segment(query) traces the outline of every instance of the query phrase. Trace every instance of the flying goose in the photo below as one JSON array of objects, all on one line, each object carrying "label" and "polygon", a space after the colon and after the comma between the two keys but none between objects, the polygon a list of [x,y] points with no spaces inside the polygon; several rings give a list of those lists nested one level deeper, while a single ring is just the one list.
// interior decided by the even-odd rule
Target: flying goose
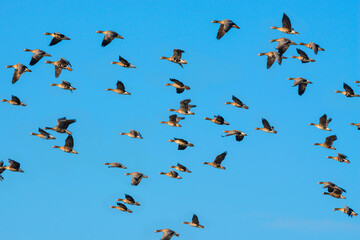
[{"label": "flying goose", "polygon": [[170,77],[170,81],[174,82],[172,83],[166,83],[165,86],[172,86],[176,88],[176,92],[179,94],[183,92],[184,92],[185,88],[186,90],[190,90],[190,87],[185,85],[180,81],[176,79],[171,79]]},{"label": "flying goose", "polygon": [[216,38],[219,40],[232,28],[235,28],[240,29],[240,27],[239,27],[233,22],[231,20],[225,19],[226,20],[216,21],[218,20],[214,20],[210,23],[219,23],[220,25]]},{"label": "flying goose", "polygon": [[24,49],[24,51],[28,52],[32,52],[33,54],[33,55],[29,64],[31,66],[35,65],[36,63],[44,57],[51,57],[51,55],[47,53],[46,52],[39,49],[29,50],[31,49]]},{"label": "flying goose", "polygon": [[296,77],[298,78],[288,78],[288,80],[294,80],[294,82],[292,86],[298,86],[298,93],[301,97],[305,91],[307,86],[307,84],[312,84],[312,82],[308,81],[308,80],[301,77]]},{"label": "flying goose", "polygon": [[225,102],[226,105],[232,105],[239,108],[249,109],[249,107],[243,103],[243,102],[233,95],[232,98],[232,100],[235,102]]},{"label": "flying goose", "polygon": [[125,194],[125,199],[120,199],[120,198],[115,201],[121,201],[127,204],[133,205],[140,206],[140,203],[136,202],[133,198],[133,197],[127,194]]},{"label": "flying goose", "polygon": [[158,173],[161,175],[165,175],[172,178],[182,179],[182,177],[180,177],[178,173],[172,170],[169,170],[171,171],[167,173],[163,172]]},{"label": "flying goose", "polygon": [[347,199],[343,196],[342,197],[342,192],[346,192],[347,191],[340,187],[339,187],[335,184],[331,182],[319,182],[319,184],[324,184],[323,188],[327,188],[328,190],[328,192],[323,192],[323,195],[329,195],[335,198]]},{"label": "flying goose", "polygon": [[244,132],[237,130],[229,130],[231,131],[226,130],[222,132],[224,133],[228,133],[224,136],[221,137],[231,136],[234,135],[237,142],[238,141],[242,141],[247,134],[244,133]]},{"label": "flying goose", "polygon": [[142,178],[147,178],[149,177],[139,172],[134,172],[132,173],[125,173],[125,175],[132,175],[131,184],[132,185],[136,186],[140,183]]},{"label": "flying goose", "polygon": [[329,159],[333,159],[340,162],[350,163],[350,161],[346,159],[347,157],[346,155],[339,153],[338,154],[338,155],[334,157],[328,156],[326,157]]},{"label": "flying goose", "polygon": [[117,81],[116,85],[116,89],[113,89],[107,88],[106,91],[112,91],[119,94],[127,95],[131,95],[131,93],[130,93],[126,91],[125,92],[125,87],[123,83],[121,81]]},{"label": "flying goose", "polygon": [[309,125],[312,125],[318,128],[319,129],[327,131],[332,131],[332,130],[328,128],[329,123],[332,121],[332,118],[328,118],[327,120],[327,116],[325,113],[324,115],[320,117],[319,122],[319,124],[310,123]]},{"label": "flying goose", "polygon": [[194,113],[190,111],[191,109],[191,107],[196,107],[196,105],[190,105],[188,104],[192,101],[189,99],[185,99],[180,102],[180,108],[176,110],[174,109],[169,109],[169,111],[173,111],[184,115],[194,115]]},{"label": "flying goose", "polygon": [[23,173],[24,172],[20,167],[20,163],[14,160],[10,159],[8,159],[8,164],[9,162],[8,166],[4,166],[2,160],[0,166],[0,172],[1,170],[0,175],[3,171],[7,170],[15,172],[19,172]]},{"label": "flying goose", "polygon": [[270,126],[269,122],[266,119],[262,118],[262,120],[263,128],[255,128],[255,130],[261,130],[269,133],[273,133],[275,134],[278,132],[274,130],[274,126]]},{"label": "flying goose", "polygon": [[188,147],[193,147],[195,146],[191,143],[183,139],[177,138],[173,138],[175,139],[170,139],[169,142],[174,142],[178,144],[178,150],[183,150],[187,148]]},{"label": "flying goose", "polygon": [[107,162],[103,164],[108,166],[108,168],[118,168],[127,169],[127,167],[120,163],[116,162],[110,163]]},{"label": "flying goose", "polygon": [[282,38],[270,40],[270,42],[273,42],[277,41],[278,43],[278,45],[276,47],[277,50],[280,55],[284,54],[291,45],[297,45],[296,43],[287,38],[282,37]]},{"label": "flying goose", "polygon": [[309,44],[301,43],[300,41],[299,45],[302,45],[313,50],[316,55],[318,52],[319,51],[324,51],[326,50],[322,48],[317,44],[313,42],[307,43]]},{"label": "flying goose", "polygon": [[123,39],[125,39],[122,36],[117,33],[113,31],[107,30],[109,31],[103,31],[100,30],[96,31],[96,33],[100,33],[105,34],[105,35],[102,42],[101,46],[104,47],[108,45],[112,40],[116,38]]},{"label": "flying goose", "polygon": [[112,64],[116,64],[125,68],[136,68],[135,66],[131,64],[125,59],[120,56],[119,57],[119,61],[121,62],[116,62],[114,61],[110,63]]},{"label": "flying goose", "polygon": [[357,127],[359,131],[360,129],[360,123],[350,123],[350,125],[353,125]]},{"label": "flying goose", "polygon": [[60,58],[60,60],[52,62],[53,61],[45,61],[45,63],[54,65],[55,69],[55,76],[57,79],[60,75],[63,69],[65,69],[69,71],[73,71],[72,70],[70,62],[63,58]]},{"label": "flying goose", "polygon": [[114,208],[119,210],[122,211],[130,213],[132,213],[132,211],[127,208],[126,205],[125,205],[121,203],[117,203],[117,206],[110,206],[110,208]]},{"label": "flying goose", "polygon": [[225,158],[227,154],[227,152],[226,151],[221,154],[217,156],[213,162],[205,162],[202,164],[206,164],[212,166],[212,167],[221,169],[225,170],[225,166],[224,168],[221,164],[222,162]]},{"label": "flying goose", "polygon": [[297,52],[300,56],[291,56],[291,58],[295,58],[299,59],[302,63],[315,62],[315,60],[308,57],[308,56],[305,52],[298,48],[297,49],[296,48]]},{"label": "flying goose", "polygon": [[66,90],[70,90],[72,93],[72,90],[76,90],[76,88],[72,87],[70,82],[68,82],[64,80],[62,80],[62,82],[58,84],[50,84],[50,86],[56,86],[62,89]]},{"label": "flying goose", "polygon": [[343,83],[343,87],[345,91],[340,91],[338,90],[334,92],[336,93],[340,93],[346,96],[347,97],[360,97],[360,95],[354,93],[353,89],[348,85],[345,83]]},{"label": "flying goose", "polygon": [[350,217],[356,216],[359,215],[355,212],[354,211],[354,210],[345,205],[344,204],[344,208],[334,208],[333,211],[337,211],[338,210],[346,214]]},{"label": "flying goose", "polygon": [[196,214],[193,214],[192,221],[193,222],[185,222],[184,220],[183,224],[187,224],[194,227],[204,228],[204,226],[202,225],[200,225],[198,218]]},{"label": "flying goose", "polygon": [[165,56],[160,57],[160,59],[164,59],[178,64],[183,68],[183,65],[181,64],[187,64],[187,61],[181,59],[182,53],[184,53],[184,51],[179,49],[175,49],[173,50],[173,54],[172,56],[168,58],[169,57],[163,57]]},{"label": "flying goose", "polygon": [[312,145],[318,145],[328,149],[336,150],[332,145],[335,140],[337,140],[337,136],[335,135],[330,135],[332,136],[328,136],[325,141],[326,142],[319,144],[321,143],[315,143]]},{"label": "flying goose", "polygon": [[174,235],[178,237],[179,237],[179,234],[172,230],[168,229],[164,229],[160,230],[156,230],[155,233],[162,232],[163,232],[163,234],[161,240],[170,240]]},{"label": "flying goose", "polygon": [[71,134],[69,135],[68,136],[65,141],[65,145],[63,146],[58,146],[54,145],[53,148],[58,148],[63,151],[67,153],[71,153],[78,154],[78,152],[77,152],[72,148],[74,147],[74,143],[72,135]]},{"label": "flying goose", "polygon": [[47,130],[51,130],[55,131],[59,133],[63,133],[72,134],[71,132],[67,130],[68,126],[77,121],[74,119],[66,119],[66,117],[61,118],[57,119],[57,124],[56,126],[51,128],[52,127],[46,127],[43,129]]},{"label": "flying goose", "polygon": [[282,62],[282,59],[287,59],[287,57],[285,57],[280,54],[276,51],[270,51],[272,52],[263,53],[259,53],[258,56],[262,56],[266,55],[267,57],[267,69],[268,69],[272,66],[275,61],[275,58],[279,64],[280,66]]},{"label": "flying goose", "polygon": [[219,125],[231,125],[227,122],[226,122],[222,116],[218,115],[217,116],[215,115],[213,119],[206,117],[203,119],[208,120],[212,122]]},{"label": "flying goose", "polygon": [[185,119],[184,117],[179,117],[175,114],[169,116],[169,121],[165,122],[167,121],[161,121],[160,124],[166,124],[170,126],[177,127],[181,127],[181,124],[180,126],[179,121]]},{"label": "flying goose", "polygon": [[120,133],[120,135],[124,135],[128,136],[132,138],[136,138],[143,139],[142,135],[137,131],[135,130],[130,130],[130,132],[128,133]]},{"label": "flying goose", "polygon": [[52,41],[50,42],[49,46],[51,46],[55,45],[63,40],[69,40],[71,39],[65,36],[66,35],[57,32],[53,33],[51,33],[45,32],[44,35],[49,35],[53,37]]},{"label": "flying goose", "polygon": [[2,99],[1,101],[4,102],[6,102],[16,106],[26,106],[26,104],[21,101],[20,100],[19,98],[13,95],[12,96],[11,100]]},{"label": "flying goose", "polygon": [[170,168],[173,168],[179,171],[184,172],[191,173],[191,172],[188,168],[184,166],[179,163],[177,163],[177,166],[170,166]]},{"label": "flying goose", "polygon": [[19,79],[23,73],[28,72],[33,72],[30,70],[24,65],[20,63],[18,63],[14,65],[7,65],[6,68],[13,68],[15,69],[12,80],[12,84],[15,84]]},{"label": "flying goose", "polygon": [[41,133],[37,134],[39,133],[30,133],[30,135],[33,135],[47,140],[56,139],[55,137],[54,137],[44,130],[40,128],[37,130]]},{"label": "flying goose", "polygon": [[298,32],[294,31],[294,29],[292,28],[290,20],[288,16],[284,13],[283,14],[282,23],[282,27],[278,28],[280,27],[271,27],[271,29],[276,29],[282,32],[289,34],[299,34]]}]

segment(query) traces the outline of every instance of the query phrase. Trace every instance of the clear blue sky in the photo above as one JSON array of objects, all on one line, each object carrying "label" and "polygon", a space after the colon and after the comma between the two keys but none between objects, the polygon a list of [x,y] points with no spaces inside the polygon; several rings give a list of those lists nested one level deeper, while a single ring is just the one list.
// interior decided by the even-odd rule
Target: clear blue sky
[{"label": "clear blue sky", "polygon": [[[153,232],[158,229],[171,228],[180,234],[180,239],[314,239],[357,238],[360,233],[360,217],[350,218],[331,209],[347,204],[360,214],[359,172],[360,168],[359,132],[349,122],[360,122],[359,99],[349,99],[333,91],[341,90],[344,80],[358,93],[360,89],[353,81],[359,80],[359,2],[298,1],[286,3],[282,1],[92,1],[37,1],[29,3],[15,1],[5,2],[0,10],[2,16],[0,74],[1,80],[0,95],[4,99],[15,95],[28,105],[24,108],[1,103],[1,160],[14,159],[20,162],[25,173],[4,172],[5,181],[0,183],[1,237],[8,240],[117,239],[160,239],[160,235]],[[287,36],[295,42],[315,42],[327,50],[316,55],[309,49],[302,47],[317,62],[305,64],[296,59],[285,59],[280,67],[276,62],[270,70],[266,69],[266,57],[258,57],[257,53],[272,51],[276,45],[268,40]],[[49,141],[28,135],[39,127],[54,126],[58,117],[65,117],[78,119],[69,129],[73,133],[77,155],[65,153],[51,146],[63,144],[67,134],[52,133],[58,139]],[[28,66],[32,53],[23,52],[24,48],[44,50],[52,55],[30,68],[33,72],[24,74],[15,85],[10,84],[13,71],[4,67],[20,62]],[[196,106],[194,116],[187,116],[180,129],[158,123],[169,118],[168,108],[177,108],[181,99],[190,98]],[[323,196],[319,181],[331,181],[346,189],[346,201]],[[134,213],[130,214],[108,208],[126,193],[132,195],[142,206],[128,206]],[[63,71],[59,79],[55,79],[53,66],[44,64],[44,60],[57,60],[61,57],[70,60],[74,72]],[[178,162],[187,166],[193,173],[180,173],[182,180],[176,180],[158,174]],[[219,25],[210,22],[227,18],[234,21],[241,29],[233,29],[219,41],[216,36]],[[283,12],[287,13],[299,35],[286,35],[269,27],[280,26]],[[159,57],[171,55],[174,48],[186,50],[183,56],[188,62],[184,69]],[[301,98],[287,77],[303,77],[313,82]],[[100,47],[103,36],[96,30],[113,30],[124,36],[124,40],[117,39],[104,48]],[[334,119],[329,126],[334,132],[325,132],[307,124],[317,121],[324,112]],[[176,78],[190,86],[191,90],[178,95],[173,87],[164,87],[169,78]],[[334,144],[338,151],[329,150],[312,145],[333,133],[339,137]],[[211,160],[224,151],[229,151],[224,163],[225,171],[201,164]],[[222,130],[240,129],[249,135],[241,142],[235,142],[233,137],[221,138]],[[61,32],[72,39],[51,47],[47,46],[52,39],[43,32]],[[123,174],[135,171],[143,172],[150,177],[136,187],[130,185],[130,177]],[[179,152],[176,144],[167,142],[172,137],[185,138],[196,146]],[[279,131],[276,135],[253,130],[260,125],[263,116]],[[104,90],[115,87],[116,80],[121,80],[132,95],[125,96]],[[249,111],[224,104],[235,95],[249,106]],[[202,118],[221,114],[231,126],[218,126]],[[137,69],[127,69],[111,64],[121,55],[135,65]],[[77,90],[72,93],[49,85],[63,80],[69,81]],[[193,228],[181,222],[190,220],[195,212],[206,229]],[[131,129],[139,130],[145,139],[132,139],[118,134]],[[348,155],[352,164],[340,163],[325,156],[334,156],[339,152]],[[127,166],[129,170],[109,169],[103,163],[117,161]],[[291,46],[284,56],[296,55],[296,47]]]}]

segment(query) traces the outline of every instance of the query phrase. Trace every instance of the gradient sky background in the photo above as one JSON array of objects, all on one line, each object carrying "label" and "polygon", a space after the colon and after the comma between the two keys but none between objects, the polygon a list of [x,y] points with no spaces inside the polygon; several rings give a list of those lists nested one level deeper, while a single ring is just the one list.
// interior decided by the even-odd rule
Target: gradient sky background
[{"label": "gradient sky background", "polygon": [[[349,99],[335,92],[346,82],[359,94],[360,89],[354,81],[359,80],[359,2],[285,1],[184,1],[39,1],[28,3],[13,1],[4,3],[0,11],[2,17],[0,73],[1,80],[0,97],[8,99],[14,94],[29,106],[19,107],[0,102],[0,110],[2,114],[0,159],[6,161],[8,157],[19,161],[25,173],[3,172],[4,181],[0,183],[1,237],[8,240],[117,239],[161,239],[157,229],[170,228],[179,233],[181,239],[329,239],[358,237],[360,233],[360,217],[350,218],[340,212],[332,212],[333,208],[348,205],[360,214],[359,172],[360,168],[359,131],[348,123],[360,121],[359,98]],[[300,47],[317,62],[306,64],[291,58],[266,70],[266,57],[258,57],[257,53],[272,51],[276,45],[268,40],[287,36],[295,42],[315,42],[327,50],[316,55],[309,48]],[[55,126],[57,118],[65,117],[78,120],[68,128],[73,133],[77,155],[65,153],[51,146],[63,144],[67,135],[51,132],[57,139],[48,141],[29,135],[40,127]],[[192,98],[195,115],[186,117],[180,129],[158,123],[169,118],[168,108],[178,108],[179,100]],[[323,195],[319,181],[331,181],[346,189],[346,201]],[[130,214],[109,208],[126,193],[132,195],[142,206],[128,206],[134,212]],[[53,66],[44,64],[45,60],[57,60],[61,57],[70,60],[74,72],[63,71],[59,79],[55,79]],[[241,29],[233,29],[219,41],[215,37],[220,25],[209,22],[228,18],[234,21]],[[193,173],[180,173],[181,181],[158,174],[178,162],[187,166]],[[174,48],[186,50],[182,57],[190,63],[182,69],[177,65],[158,58],[171,55]],[[11,84],[13,69],[5,69],[6,65],[19,63],[27,65],[33,72],[24,74],[15,85]],[[269,27],[280,26],[283,12],[287,14],[299,35],[287,35]],[[105,48],[101,48],[102,34],[95,34],[96,30],[113,30],[122,35],[124,40],[116,39]],[[303,96],[297,96],[297,90],[287,78],[300,76],[312,81]],[[53,55],[30,68],[31,53],[23,52],[25,48],[43,50]],[[322,131],[308,124],[316,121],[325,113],[334,120],[329,125],[333,132]],[[191,90],[177,95],[174,87],[164,87],[169,78],[176,78],[190,86]],[[201,164],[211,160],[224,151],[229,151],[224,163],[225,171]],[[47,46],[52,39],[43,32],[61,32],[72,39],[51,47]],[[150,177],[136,187],[130,185],[130,177],[123,174],[135,171],[143,172]],[[336,151],[312,145],[316,142],[323,142],[330,134],[337,134]],[[249,135],[239,143],[233,137],[221,138],[222,130],[238,129]],[[253,130],[260,125],[263,116],[279,131],[276,135]],[[115,86],[116,80],[121,80],[132,95],[126,96],[104,91]],[[167,142],[172,137],[184,138],[196,145],[179,152],[176,144]],[[246,110],[224,105],[234,94],[251,108]],[[137,69],[126,69],[109,63],[118,60],[119,54],[135,65]],[[202,118],[221,114],[231,126],[219,126]],[[195,212],[206,229],[197,229],[181,223],[191,219]],[[49,85],[68,80],[77,90],[72,93]],[[145,139],[134,139],[118,134],[131,129],[139,130]],[[335,156],[339,152],[347,155],[352,164],[340,163],[325,156]],[[128,169],[108,169],[103,162],[122,162]],[[291,46],[284,56],[296,55],[296,47]]]}]

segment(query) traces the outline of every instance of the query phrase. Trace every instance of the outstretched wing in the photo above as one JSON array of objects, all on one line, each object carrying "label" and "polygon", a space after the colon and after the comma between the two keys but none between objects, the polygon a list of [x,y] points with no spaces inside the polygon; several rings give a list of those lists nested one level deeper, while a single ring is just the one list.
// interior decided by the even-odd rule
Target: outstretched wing
[{"label": "outstretched wing", "polygon": [[227,154],[226,150],[225,152],[219,155],[215,158],[214,162],[218,164],[221,164],[223,160],[224,160]]},{"label": "outstretched wing", "polygon": [[354,91],[353,90],[350,86],[345,83],[343,84],[343,88],[344,88],[346,92],[351,93],[349,94],[354,95]]},{"label": "outstretched wing", "polygon": [[124,91],[125,91],[125,87],[123,83],[121,81],[117,81],[117,85],[116,83],[117,89]]},{"label": "outstretched wing", "polygon": [[290,20],[288,16],[284,13],[283,15],[282,22],[282,26],[285,28],[292,29]]},{"label": "outstretched wing", "polygon": [[308,59],[308,55],[303,51],[301,49],[297,48],[297,53],[301,56],[307,59]]},{"label": "outstretched wing", "polygon": [[68,135],[68,136],[65,141],[65,147],[71,148],[72,149],[74,145],[73,139],[72,135]]},{"label": "outstretched wing", "polygon": [[176,79],[171,79],[170,77],[170,81],[171,81],[182,87],[185,85],[180,81]]},{"label": "outstretched wing", "polygon": [[198,225],[199,223],[199,222],[198,218],[196,214],[193,214],[192,221],[194,223]]},{"label": "outstretched wing", "polygon": [[238,98],[233,95],[232,98],[233,101],[238,104],[242,106],[243,105],[242,101],[238,99]]},{"label": "outstretched wing", "polygon": [[119,61],[125,65],[126,67],[130,66],[130,63],[125,59],[120,56],[119,57]]},{"label": "outstretched wing", "polygon": [[333,143],[336,139],[337,141],[337,136],[335,135],[330,135],[332,136],[327,137],[325,141],[325,144],[331,146],[332,146]]},{"label": "outstretched wing", "polygon": [[266,119],[263,118],[262,121],[262,125],[263,123],[264,128],[271,130],[272,129],[269,123]]},{"label": "outstretched wing", "polygon": [[181,60],[182,53],[184,53],[184,51],[180,49],[174,49],[173,52],[173,57],[174,59]]}]

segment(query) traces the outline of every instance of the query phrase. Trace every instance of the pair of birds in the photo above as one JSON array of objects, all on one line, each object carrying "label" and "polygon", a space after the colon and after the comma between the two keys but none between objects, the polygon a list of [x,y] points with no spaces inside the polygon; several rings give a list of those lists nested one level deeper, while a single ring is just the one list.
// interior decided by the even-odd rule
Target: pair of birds
[{"label": "pair of birds", "polygon": [[[166,228],[167,229],[156,230],[155,233],[162,232],[163,234],[161,240],[169,240],[174,236],[180,237],[179,236],[179,234],[174,231],[170,229]],[[199,223],[199,220],[196,214],[193,214],[192,220],[193,221],[189,222],[184,221],[183,224],[187,224],[191,226],[201,228],[203,229],[205,227]]]},{"label": "pair of birds", "polygon": [[[159,174],[168,176],[169,177],[173,178],[182,179],[176,171],[172,170],[169,170],[171,171],[166,173],[164,172],[160,172]],[[179,171],[184,172],[191,173],[191,172],[188,168],[183,165],[182,165],[179,163],[178,162],[176,166],[170,166],[170,168],[173,168]]]},{"label": "pair of birds", "polygon": [[[140,206],[140,203],[136,202],[133,197],[127,194],[125,194],[125,198],[124,199],[120,199],[120,198],[115,201],[119,201],[117,202],[117,206],[110,206],[110,208],[114,208],[125,212],[131,213],[133,212],[129,209],[127,207],[124,203],[127,203],[125,204]],[[124,202],[122,203],[120,202]]]},{"label": "pair of birds", "polygon": [[8,166],[4,166],[4,162],[2,161],[0,161],[0,177],[0,181],[3,181],[4,179],[1,175],[5,170],[7,170],[15,172],[19,172],[23,173],[24,172],[20,167],[20,163],[14,160],[10,159],[8,159]]}]

